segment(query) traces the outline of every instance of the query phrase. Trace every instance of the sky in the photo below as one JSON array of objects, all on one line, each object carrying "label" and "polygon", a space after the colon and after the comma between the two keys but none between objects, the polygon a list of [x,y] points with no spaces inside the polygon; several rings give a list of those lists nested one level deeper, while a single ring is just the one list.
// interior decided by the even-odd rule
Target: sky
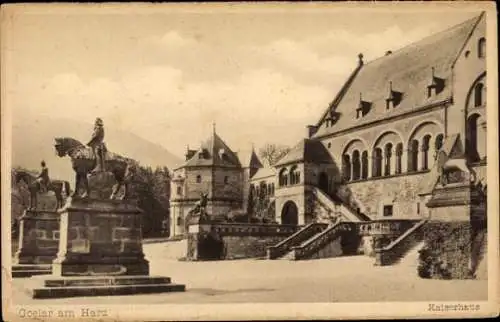
[{"label": "sky", "polygon": [[53,116],[89,122],[89,132],[96,116],[102,117],[105,126],[128,130],[141,137],[163,146],[176,155],[183,156],[187,145],[195,147],[210,134],[214,122],[218,133],[233,150],[245,149],[253,145],[257,148],[266,143],[293,145],[306,134],[305,125],[316,123],[345,80],[356,66],[358,53],[363,53],[365,62],[375,59],[389,50],[395,50],[475,16],[480,13],[462,10],[430,11],[374,11],[354,9],[345,10],[308,7],[304,10],[285,9],[259,10],[235,6],[226,10],[210,9],[184,6],[179,8],[119,10],[17,10],[8,15],[3,37],[6,94],[8,106],[12,108],[14,121],[21,120],[25,114]]}]

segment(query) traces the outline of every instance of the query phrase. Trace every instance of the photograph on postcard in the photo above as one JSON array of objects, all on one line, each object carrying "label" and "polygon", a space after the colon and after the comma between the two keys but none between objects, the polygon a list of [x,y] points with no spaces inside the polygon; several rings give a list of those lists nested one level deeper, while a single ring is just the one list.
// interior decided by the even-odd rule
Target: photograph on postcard
[{"label": "photograph on postcard", "polygon": [[[87,305],[87,309],[77,309],[76,317],[104,318],[110,313],[88,305],[343,303],[429,302],[428,313],[447,311],[440,303],[452,302],[456,311],[481,311],[474,303],[491,301],[491,256],[498,253],[497,235],[490,235],[488,210],[487,189],[499,174],[488,170],[488,159],[497,157],[488,140],[497,131],[496,100],[491,98],[498,90],[486,71],[497,58],[490,27],[493,6],[457,8],[421,6],[409,10],[396,6],[383,10],[368,6],[305,6],[300,11],[291,6],[214,6],[209,10],[193,4],[174,6],[8,6],[2,8],[2,142],[2,174],[2,239],[2,270],[17,317],[59,319],[57,310],[30,309],[30,305]],[[498,191],[494,190],[492,204],[498,204]]]}]

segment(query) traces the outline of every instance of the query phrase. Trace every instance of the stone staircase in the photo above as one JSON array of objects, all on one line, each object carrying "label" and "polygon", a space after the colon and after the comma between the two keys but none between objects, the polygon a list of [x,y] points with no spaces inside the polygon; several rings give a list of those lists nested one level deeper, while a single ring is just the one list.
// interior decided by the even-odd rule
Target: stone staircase
[{"label": "stone staircase", "polygon": [[370,220],[366,215],[357,212],[346,204],[340,201],[334,201],[330,196],[320,189],[311,185],[310,188],[316,199],[322,206],[328,209],[334,213],[341,216],[344,221],[353,222],[362,222]]},{"label": "stone staircase", "polygon": [[299,260],[335,257],[344,255],[344,249],[342,239],[355,236],[357,233],[356,224],[349,222],[340,222],[330,226],[321,232],[310,238],[297,246],[293,246],[288,254],[284,257],[291,260]]},{"label": "stone staircase", "polygon": [[379,266],[383,266],[392,265],[398,263],[403,258],[407,255],[407,253],[423,240],[423,229],[422,229],[427,222],[427,218],[419,221],[409,229],[396,239],[388,245],[381,248],[375,249],[375,258],[376,260],[375,265]]},{"label": "stone staircase", "polygon": [[292,247],[297,246],[310,239],[326,229],[328,225],[323,223],[310,223],[298,231],[277,244],[273,246],[267,247],[267,259],[277,259],[281,258],[289,253]]}]

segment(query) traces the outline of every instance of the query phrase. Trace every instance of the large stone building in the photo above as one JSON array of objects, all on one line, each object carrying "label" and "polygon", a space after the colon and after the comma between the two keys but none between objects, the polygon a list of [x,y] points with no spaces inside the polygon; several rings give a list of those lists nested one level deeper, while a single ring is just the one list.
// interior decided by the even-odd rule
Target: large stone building
[{"label": "large stone building", "polygon": [[244,160],[229,149],[215,133],[199,150],[189,150],[186,156],[186,164],[175,171],[173,180],[172,221],[171,234],[183,233],[183,218],[199,198],[201,191],[209,194],[208,213],[221,214],[234,209],[247,210],[250,189],[264,189],[273,207],[276,222],[301,225],[316,221],[336,221],[335,214],[341,213],[344,220],[360,221],[384,218],[416,219],[428,216],[427,202],[439,177],[439,171],[435,165],[438,151],[459,146],[464,148],[467,164],[475,173],[475,181],[486,182],[486,60],[485,15],[481,15],[398,50],[388,51],[384,56],[369,62],[364,62],[361,53],[358,58],[358,64],[316,124],[307,126],[307,136],[303,139],[271,169],[263,168],[254,151]]}]

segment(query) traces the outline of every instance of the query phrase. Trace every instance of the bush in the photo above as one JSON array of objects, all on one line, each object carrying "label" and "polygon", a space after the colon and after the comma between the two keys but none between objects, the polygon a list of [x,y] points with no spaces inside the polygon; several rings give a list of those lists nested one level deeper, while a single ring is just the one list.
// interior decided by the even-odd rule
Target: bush
[{"label": "bush", "polygon": [[435,222],[427,224],[424,228],[424,240],[425,246],[419,253],[419,264],[417,270],[418,274],[421,278],[454,279],[464,279],[469,277],[469,263],[471,256],[471,224],[468,222]]}]

